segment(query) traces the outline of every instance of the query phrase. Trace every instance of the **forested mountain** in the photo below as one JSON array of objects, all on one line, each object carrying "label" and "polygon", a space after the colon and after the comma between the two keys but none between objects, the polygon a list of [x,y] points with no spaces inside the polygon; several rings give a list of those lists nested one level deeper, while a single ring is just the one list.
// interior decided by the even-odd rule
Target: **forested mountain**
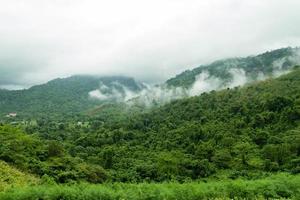
[{"label": "forested mountain", "polygon": [[163,181],[172,180],[185,181],[210,177],[225,177],[230,178],[245,177],[250,178],[259,177],[269,173],[282,171],[299,174],[300,166],[299,158],[300,154],[300,70],[296,68],[292,72],[275,79],[271,79],[243,87],[205,93],[199,96],[175,101],[166,105],[155,108],[146,113],[134,115],[128,114],[126,118],[118,119],[119,123],[103,123],[97,118],[90,119],[88,125],[82,124],[77,124],[77,121],[59,122],[53,120],[40,122],[36,124],[20,125],[18,129],[7,125],[0,125],[0,159],[22,170],[41,177],[47,173],[47,179],[62,183],[83,180],[91,182],[115,181],[122,182]]},{"label": "forested mountain", "polygon": [[140,83],[136,82],[133,78],[123,77],[108,77],[86,76],[74,76],[67,78],[53,80],[45,84],[34,86],[28,89],[24,90],[8,91],[10,90],[0,90],[0,115],[2,117],[9,113],[17,113],[19,117],[23,118],[35,116],[35,118],[43,116],[44,117],[50,116],[53,118],[60,116],[70,116],[77,114],[93,107],[93,106],[101,104],[101,102],[109,101],[110,102],[119,100],[116,98],[121,98],[125,97],[127,91],[136,92],[140,91],[144,86]]},{"label": "forested mountain", "polygon": [[195,82],[200,74],[206,73],[208,77],[216,78],[221,80],[221,85],[226,85],[233,81],[235,75],[239,77],[243,76],[250,81],[262,79],[265,77],[276,76],[290,69],[295,65],[299,64],[300,60],[300,52],[299,48],[291,48],[289,47],[267,52],[256,56],[251,56],[244,58],[233,58],[221,60],[212,63],[208,65],[203,65],[196,68],[192,70],[188,70],[166,81],[167,86],[190,88]]},{"label": "forested mountain", "polygon": [[[132,78],[124,77],[103,77],[78,75],[67,78],[53,80],[45,84],[34,86],[28,89],[12,91],[6,90],[0,90],[0,118],[4,118],[9,113],[15,113],[19,116],[14,119],[36,119],[40,117],[51,118],[55,119],[62,118],[69,118],[75,115],[88,114],[96,115],[109,112],[114,109],[118,115],[118,108],[121,112],[125,109],[120,104],[127,104],[141,106],[158,106],[174,100],[196,95],[213,90],[218,90],[226,88],[231,88],[256,81],[263,80],[269,77],[274,77],[287,72],[295,65],[299,63],[300,57],[299,48],[285,48],[278,50],[267,52],[257,56],[252,56],[245,58],[236,58],[217,61],[209,65],[201,66],[190,71],[183,72],[174,78],[170,79],[164,84],[154,87],[149,87],[136,81]],[[108,105],[102,103],[110,103]]]}]

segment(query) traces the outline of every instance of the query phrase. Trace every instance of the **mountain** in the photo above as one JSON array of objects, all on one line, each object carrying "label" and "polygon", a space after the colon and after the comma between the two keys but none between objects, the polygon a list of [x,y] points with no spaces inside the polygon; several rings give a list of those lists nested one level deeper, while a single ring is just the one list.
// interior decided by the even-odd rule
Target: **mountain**
[{"label": "mountain", "polygon": [[103,123],[97,118],[90,119],[88,124],[78,124],[76,120],[65,122],[52,120],[41,123],[19,126],[23,129],[0,124],[0,159],[22,170],[40,177],[46,174],[55,181],[61,183],[76,181],[87,181],[93,183],[100,183],[104,181],[125,182],[142,182],[149,181],[160,182],[172,180],[182,182],[207,178],[234,179],[240,177],[251,179],[267,176],[271,173],[285,172],[295,174],[300,172],[300,69],[296,67],[289,73],[278,78],[274,78],[240,87],[205,93],[198,96],[177,100],[162,106],[154,107],[147,112],[133,115],[129,113],[117,123]]},{"label": "mountain", "polygon": [[[251,173],[260,172],[288,171],[299,174],[300,138],[300,69],[295,69],[290,73],[275,79],[270,79],[243,87],[205,93],[199,96],[178,100],[157,108],[152,109],[149,113],[143,114],[130,122],[127,126],[111,135],[113,143],[108,145],[113,153],[111,160],[110,167],[117,171],[119,178],[127,174],[135,174],[133,180],[138,179],[162,180],[171,179],[181,180],[187,177],[193,179],[208,177],[226,170],[231,171],[227,175],[231,177],[246,176],[251,177]],[[88,136],[90,143],[84,147],[97,148],[97,144],[92,144],[93,136]],[[103,141],[104,137],[97,135],[98,141]],[[104,140],[110,140],[106,136]]]},{"label": "mountain", "polygon": [[[300,63],[300,48],[291,48],[289,47],[267,52],[256,56],[251,56],[244,58],[233,58],[221,60],[212,63],[208,65],[203,65],[191,70],[188,70],[166,81],[167,86],[191,88],[196,81],[200,78],[208,80],[213,80],[213,83],[219,81],[220,86],[225,85],[230,86],[233,82],[237,82],[236,84],[248,82],[263,79],[267,77],[273,76],[277,76],[292,68],[294,66]],[[246,80],[234,80],[235,79],[244,79]]]},{"label": "mountain", "polygon": [[[4,90],[0,90],[0,115],[2,118],[9,113],[16,119],[47,117],[55,118],[59,117],[63,118],[84,113],[90,116],[96,116],[103,113],[102,118],[107,118],[112,110],[114,114],[121,114],[126,108],[116,104],[124,104],[145,107],[159,106],[175,100],[197,95],[214,90],[219,90],[239,86],[256,81],[267,79],[269,77],[276,77],[287,72],[300,61],[300,49],[296,48],[284,48],[245,58],[234,58],[217,61],[209,65],[204,65],[192,70],[186,71],[158,86],[147,86],[136,81],[132,78],[116,76],[112,77],[86,76],[74,76],[67,78],[53,80],[45,84],[31,87],[30,89],[12,91]],[[14,116],[16,112],[17,117]]]},{"label": "mountain", "polygon": [[144,86],[136,81],[132,78],[114,76],[116,77],[108,77],[86,76],[82,75],[80,76],[73,76],[68,78],[56,79],[45,84],[34,86],[28,89],[24,90],[8,91],[10,90],[0,90],[0,114],[4,116],[9,113],[17,113],[17,115],[22,117],[31,116],[53,116],[63,115],[68,116],[81,112],[100,104],[104,102],[113,102],[118,100],[118,98],[125,98],[129,90],[132,93],[142,90]]},{"label": "mountain", "polygon": [[300,63],[300,49],[296,48],[283,48],[255,56],[251,56],[244,58],[233,58],[216,61],[209,65],[204,65],[194,69],[186,71],[178,75],[174,78],[169,79],[165,83],[155,87],[150,87],[146,89],[134,98],[129,101],[130,104],[137,104],[146,106],[161,105],[175,100],[199,95],[205,92],[209,92],[213,90],[220,90],[228,88],[232,88],[259,81],[272,77],[277,77],[288,72],[296,65]]}]

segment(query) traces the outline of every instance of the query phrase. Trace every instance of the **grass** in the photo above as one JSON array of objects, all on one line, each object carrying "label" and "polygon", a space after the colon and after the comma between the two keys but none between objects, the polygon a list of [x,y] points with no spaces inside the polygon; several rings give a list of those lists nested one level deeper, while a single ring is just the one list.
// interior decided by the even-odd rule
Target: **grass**
[{"label": "grass", "polygon": [[300,175],[277,174],[270,177],[258,180],[237,180],[215,181],[206,183],[202,182],[196,182],[180,184],[178,183],[170,183],[150,184],[146,183],[138,184],[114,183],[108,183],[99,185],[87,184],[86,183],[71,185],[45,185],[22,187],[14,187],[0,193],[0,199],[3,200],[84,200],[168,200],[175,200],[224,199],[300,199]]},{"label": "grass", "polygon": [[4,161],[0,161],[0,191],[3,191],[13,187],[21,187],[31,185],[35,185],[39,183],[39,179],[33,176],[20,171],[17,169],[9,165],[5,162]]}]

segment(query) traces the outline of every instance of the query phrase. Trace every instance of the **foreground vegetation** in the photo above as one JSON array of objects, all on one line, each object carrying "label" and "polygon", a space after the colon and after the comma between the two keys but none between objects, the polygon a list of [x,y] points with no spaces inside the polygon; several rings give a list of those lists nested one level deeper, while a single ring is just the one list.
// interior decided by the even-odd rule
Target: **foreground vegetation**
[{"label": "foreground vegetation", "polygon": [[100,199],[111,200],[173,200],[181,199],[188,200],[211,199],[295,199],[295,200],[300,198],[300,176],[293,176],[285,174],[279,174],[268,178],[257,180],[242,180],[212,181],[207,183],[201,182],[195,182],[182,184],[174,183],[146,184],[148,183],[132,184],[118,183],[97,185],[89,184],[61,185],[42,185],[33,187],[13,188],[0,193],[0,200],[28,200],[32,199],[47,200],[96,200]]},{"label": "foreground vegetation", "polygon": [[30,185],[35,185],[41,182],[40,181],[38,178],[37,178],[29,174],[24,173],[15,168],[0,160],[0,191],[6,190],[13,187],[22,187]]}]

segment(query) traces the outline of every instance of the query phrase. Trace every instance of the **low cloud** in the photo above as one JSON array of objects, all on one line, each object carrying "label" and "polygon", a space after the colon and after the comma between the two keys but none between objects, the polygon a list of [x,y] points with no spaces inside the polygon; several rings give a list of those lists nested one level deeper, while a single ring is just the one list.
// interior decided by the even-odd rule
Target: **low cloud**
[{"label": "low cloud", "polygon": [[197,76],[195,81],[191,88],[188,91],[189,96],[194,96],[199,95],[205,92],[209,92],[213,90],[219,90],[227,88],[233,88],[239,86],[241,86],[249,82],[250,82],[250,80],[248,76],[247,78],[245,71],[242,69],[237,68],[233,68],[228,70],[229,75],[230,73],[231,79],[229,80],[220,78],[212,75],[207,71],[205,71],[201,73]]},{"label": "low cloud", "polygon": [[205,71],[198,75],[197,75],[196,79],[194,83],[190,89],[188,93],[192,96],[198,95],[204,92],[215,90],[221,87],[222,83],[221,79],[220,79],[216,77],[210,76],[209,72]]},{"label": "low cloud", "polygon": [[95,90],[89,92],[89,96],[94,99],[97,99],[103,101],[109,100],[112,101],[121,102],[125,102],[138,96],[145,86],[144,85],[139,83],[140,86],[137,86],[139,91],[133,90],[128,87],[117,81],[115,81],[107,85],[100,81],[99,88]]},{"label": "low cloud", "polygon": [[209,92],[213,90],[217,91],[222,89],[238,87],[250,83],[257,81],[261,81],[271,77],[277,77],[290,71],[289,68],[283,68],[284,62],[282,61],[276,61],[272,63],[273,69],[272,73],[267,75],[262,72],[258,72],[256,77],[253,77],[246,74],[245,70],[236,67],[228,69],[229,76],[232,78],[228,78],[230,79],[217,77],[211,74],[207,71],[204,71],[197,75],[194,82],[191,87],[187,88],[179,87],[169,87],[164,84],[162,85],[150,86],[152,85],[143,84],[139,91],[134,91],[123,85],[117,82],[113,83],[110,87],[105,85],[101,82],[99,89],[90,92],[89,94],[91,98],[97,99],[103,101],[112,100],[125,103],[128,105],[142,105],[148,107],[159,104],[160,105],[171,102],[173,100],[189,97],[196,96],[201,94],[205,92]]}]

